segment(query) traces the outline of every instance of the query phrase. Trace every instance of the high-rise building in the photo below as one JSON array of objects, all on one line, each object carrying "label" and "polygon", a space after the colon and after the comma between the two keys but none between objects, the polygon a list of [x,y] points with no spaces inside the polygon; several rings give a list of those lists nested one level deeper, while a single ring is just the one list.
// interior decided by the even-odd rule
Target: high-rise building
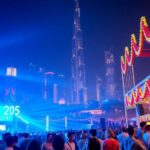
[{"label": "high-rise building", "polygon": [[[56,103],[56,97],[57,93],[56,92],[54,97],[54,93],[53,95],[54,91],[57,92],[57,87],[55,83],[55,74],[52,72],[45,72],[44,75],[44,92],[43,90],[44,94],[44,98],[45,100],[50,102],[53,103],[54,103],[54,100]],[[55,96],[55,101],[54,99]]]},{"label": "high-rise building", "polygon": [[102,98],[102,80],[101,79],[97,74],[96,79],[96,100],[99,102],[101,102]]},{"label": "high-rise building", "polygon": [[16,102],[16,83],[17,69],[13,67],[8,67],[6,71],[5,86],[5,100],[4,100],[6,104],[12,104]]},{"label": "high-rise building", "polygon": [[105,61],[106,75],[105,73],[106,79],[106,94],[105,92],[106,96],[105,94],[106,99],[116,99],[116,89],[115,74],[115,64],[114,55],[109,51],[105,51]]},{"label": "high-rise building", "polygon": [[75,12],[74,16],[73,33],[73,42],[72,59],[72,99],[71,103],[74,104],[87,104],[87,92],[85,80],[85,71],[84,54],[84,50],[82,44],[82,31],[80,25],[80,11],[79,4],[78,0],[75,0]]},{"label": "high-rise building", "polygon": [[52,72],[45,72],[44,75],[44,85],[43,90],[44,94],[43,92],[43,97],[45,101],[48,101],[54,104],[58,104],[61,99],[61,103],[63,101],[64,104],[65,102],[64,87],[64,75],[60,74],[56,74]]}]

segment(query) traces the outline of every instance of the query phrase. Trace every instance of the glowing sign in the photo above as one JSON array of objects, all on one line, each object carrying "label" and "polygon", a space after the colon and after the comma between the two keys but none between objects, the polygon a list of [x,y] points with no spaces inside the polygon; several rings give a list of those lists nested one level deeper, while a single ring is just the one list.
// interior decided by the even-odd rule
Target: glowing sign
[{"label": "glowing sign", "polygon": [[12,115],[18,116],[20,113],[20,106],[11,106],[5,105],[7,106],[0,106],[0,116],[14,116]]},{"label": "glowing sign", "polygon": [[16,77],[17,75],[17,69],[12,67],[8,67],[7,70],[7,76],[12,76]]}]

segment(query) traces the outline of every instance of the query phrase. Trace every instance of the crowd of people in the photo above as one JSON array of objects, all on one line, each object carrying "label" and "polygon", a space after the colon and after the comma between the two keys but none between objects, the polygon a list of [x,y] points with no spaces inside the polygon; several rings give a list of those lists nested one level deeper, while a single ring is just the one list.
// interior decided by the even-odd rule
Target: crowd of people
[{"label": "crowd of people", "polygon": [[13,135],[10,134],[12,133],[5,133],[1,136],[3,137],[1,141],[0,142],[0,150],[150,150],[150,124],[149,124],[145,122],[141,122],[140,124],[140,128],[129,126],[128,128],[122,127],[122,131],[118,131],[120,129],[114,130],[110,128],[106,129],[95,129],[79,131],[66,131],[53,133],[41,134],[17,133]]}]

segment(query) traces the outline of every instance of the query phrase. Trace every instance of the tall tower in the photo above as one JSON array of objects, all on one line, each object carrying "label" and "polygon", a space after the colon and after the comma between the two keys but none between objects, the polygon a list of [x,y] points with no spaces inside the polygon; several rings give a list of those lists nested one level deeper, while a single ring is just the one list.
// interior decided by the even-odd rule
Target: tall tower
[{"label": "tall tower", "polygon": [[96,79],[96,100],[99,102],[101,102],[102,98],[102,90],[101,92],[102,88],[102,80],[101,79],[97,74]]},{"label": "tall tower", "polygon": [[106,75],[106,99],[116,99],[116,90],[115,75],[115,63],[114,56],[111,52],[107,51],[105,51],[105,59]]},{"label": "tall tower", "polygon": [[82,31],[80,25],[80,11],[79,4],[78,0],[75,0],[75,12],[74,16],[73,33],[73,41],[72,58],[72,102],[70,103],[75,104],[87,104],[87,92],[85,80],[85,71],[84,56],[84,52],[82,44]]}]

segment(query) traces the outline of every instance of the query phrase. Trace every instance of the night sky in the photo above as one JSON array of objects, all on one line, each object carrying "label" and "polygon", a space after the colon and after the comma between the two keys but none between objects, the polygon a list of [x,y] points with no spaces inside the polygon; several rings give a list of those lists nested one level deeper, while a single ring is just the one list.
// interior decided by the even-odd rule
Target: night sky
[{"label": "night sky", "polygon": [[[64,74],[67,80],[71,79],[71,64],[72,42],[73,27],[74,5],[74,0],[0,0],[0,53],[0,68],[3,68],[7,66],[14,66],[21,69],[26,68],[29,64],[31,62],[37,66],[44,67],[49,71],[51,71]],[[145,15],[150,25],[150,0],[80,0],[81,18],[81,27],[83,31],[83,45],[85,52],[86,75],[87,81],[88,79],[87,85],[89,92],[89,98],[95,98],[95,76],[99,75],[104,79],[104,50],[113,50],[116,60],[116,71],[118,75],[118,82],[121,82],[120,63],[120,56],[124,54],[124,48],[126,45],[130,46],[130,37],[131,33],[135,33],[138,40],[140,20],[140,17]],[[140,66],[141,62],[137,62]],[[146,63],[149,63],[147,58]],[[141,74],[142,77],[146,74]]]}]

